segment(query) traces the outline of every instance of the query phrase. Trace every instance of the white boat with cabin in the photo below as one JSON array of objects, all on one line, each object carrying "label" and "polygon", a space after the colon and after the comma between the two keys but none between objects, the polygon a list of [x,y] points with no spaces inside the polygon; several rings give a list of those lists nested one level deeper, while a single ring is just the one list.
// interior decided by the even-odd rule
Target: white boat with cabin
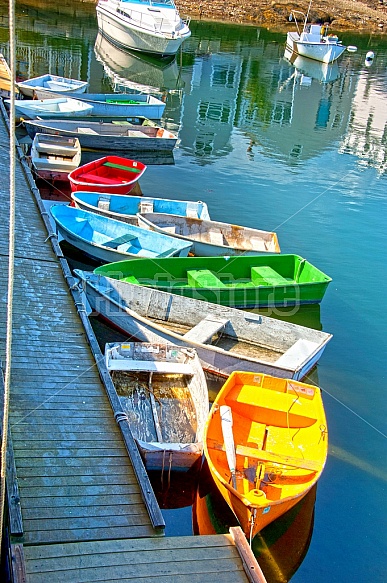
[{"label": "white boat with cabin", "polygon": [[[294,17],[297,31],[287,32],[286,44],[286,48],[303,57],[324,63],[331,63],[337,60],[347,48],[345,47],[335,34],[328,34],[328,25],[309,23],[308,18],[311,6],[310,1],[307,14],[294,10],[290,13],[289,20],[292,21]],[[297,21],[297,14],[302,15],[304,22],[301,30]]]},{"label": "white boat with cabin", "polygon": [[181,18],[173,0],[99,0],[96,8],[99,31],[114,44],[128,49],[164,56],[176,54],[182,43],[191,36],[191,32],[187,22]]}]

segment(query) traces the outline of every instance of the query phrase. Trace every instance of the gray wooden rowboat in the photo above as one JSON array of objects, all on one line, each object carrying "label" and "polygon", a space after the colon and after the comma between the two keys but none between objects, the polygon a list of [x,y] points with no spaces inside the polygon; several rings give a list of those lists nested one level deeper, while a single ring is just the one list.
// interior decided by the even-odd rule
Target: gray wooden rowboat
[{"label": "gray wooden rowboat", "polygon": [[105,360],[123,408],[123,412],[128,416],[131,430],[135,438],[147,470],[161,470],[165,468],[188,470],[201,460],[203,449],[203,435],[204,427],[209,411],[209,397],[206,379],[195,349],[164,343],[125,342],[127,343],[110,343],[105,345]]},{"label": "gray wooden rowboat", "polygon": [[161,127],[156,125],[149,126],[133,125],[129,123],[114,123],[80,120],[35,120],[25,122],[29,135],[37,132],[74,138],[78,138],[82,148],[93,150],[129,152],[142,151],[172,151],[178,139],[176,135]]},{"label": "gray wooden rowboat", "polygon": [[86,293],[91,308],[114,326],[137,340],[151,342],[169,342],[182,346],[189,346],[196,349],[204,369],[226,378],[233,370],[259,372],[283,378],[302,379],[318,361],[331,338],[331,334],[240,310],[180,296],[120,281],[75,269],[75,274]]}]

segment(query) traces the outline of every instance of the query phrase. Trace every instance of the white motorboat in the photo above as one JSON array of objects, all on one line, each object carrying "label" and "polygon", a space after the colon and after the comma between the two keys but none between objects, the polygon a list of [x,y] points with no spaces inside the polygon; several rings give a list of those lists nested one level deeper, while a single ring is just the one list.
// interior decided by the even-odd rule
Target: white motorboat
[{"label": "white motorboat", "polygon": [[181,45],[191,34],[188,23],[181,18],[173,0],[159,0],[155,3],[151,0],[99,0],[96,9],[99,30],[107,39],[121,47],[146,53],[156,54],[161,57],[176,54]]},{"label": "white motorboat", "polygon": [[[290,22],[294,19],[297,31],[287,32],[286,47],[298,55],[324,63],[331,63],[337,60],[347,48],[345,47],[335,34],[328,34],[328,25],[316,24],[309,23],[308,18],[311,5],[311,1],[306,16],[301,12],[293,10],[289,17]],[[301,30],[297,21],[297,14],[302,15],[304,22]]]}]

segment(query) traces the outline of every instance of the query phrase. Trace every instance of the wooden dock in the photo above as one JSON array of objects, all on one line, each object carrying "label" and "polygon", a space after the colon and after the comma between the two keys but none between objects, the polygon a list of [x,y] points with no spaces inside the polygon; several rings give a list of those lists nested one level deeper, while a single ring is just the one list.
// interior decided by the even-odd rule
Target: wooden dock
[{"label": "wooden dock", "polygon": [[[20,148],[16,164],[16,234],[14,272],[13,327],[7,480],[9,523],[7,527],[11,560],[11,581],[15,583],[123,581],[188,582],[207,582],[212,575],[220,582],[265,581],[239,527],[227,535],[165,538],[164,521],[125,417],[120,414],[120,406],[73,278],[52,230],[50,222]],[[0,224],[0,357],[4,366],[8,274],[9,142],[5,110],[1,102],[0,141],[3,152],[0,163],[4,187],[0,203],[2,220]]]}]

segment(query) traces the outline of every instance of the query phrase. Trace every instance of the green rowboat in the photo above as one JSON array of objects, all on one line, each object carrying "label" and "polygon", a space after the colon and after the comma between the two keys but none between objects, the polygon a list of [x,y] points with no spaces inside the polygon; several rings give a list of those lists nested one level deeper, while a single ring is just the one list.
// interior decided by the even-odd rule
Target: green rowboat
[{"label": "green rowboat", "polygon": [[317,304],[321,302],[331,278],[300,256],[292,254],[225,257],[195,257],[129,260],[108,264],[95,269],[94,273],[140,285],[230,307],[247,308],[285,306],[293,306],[303,304]]}]

